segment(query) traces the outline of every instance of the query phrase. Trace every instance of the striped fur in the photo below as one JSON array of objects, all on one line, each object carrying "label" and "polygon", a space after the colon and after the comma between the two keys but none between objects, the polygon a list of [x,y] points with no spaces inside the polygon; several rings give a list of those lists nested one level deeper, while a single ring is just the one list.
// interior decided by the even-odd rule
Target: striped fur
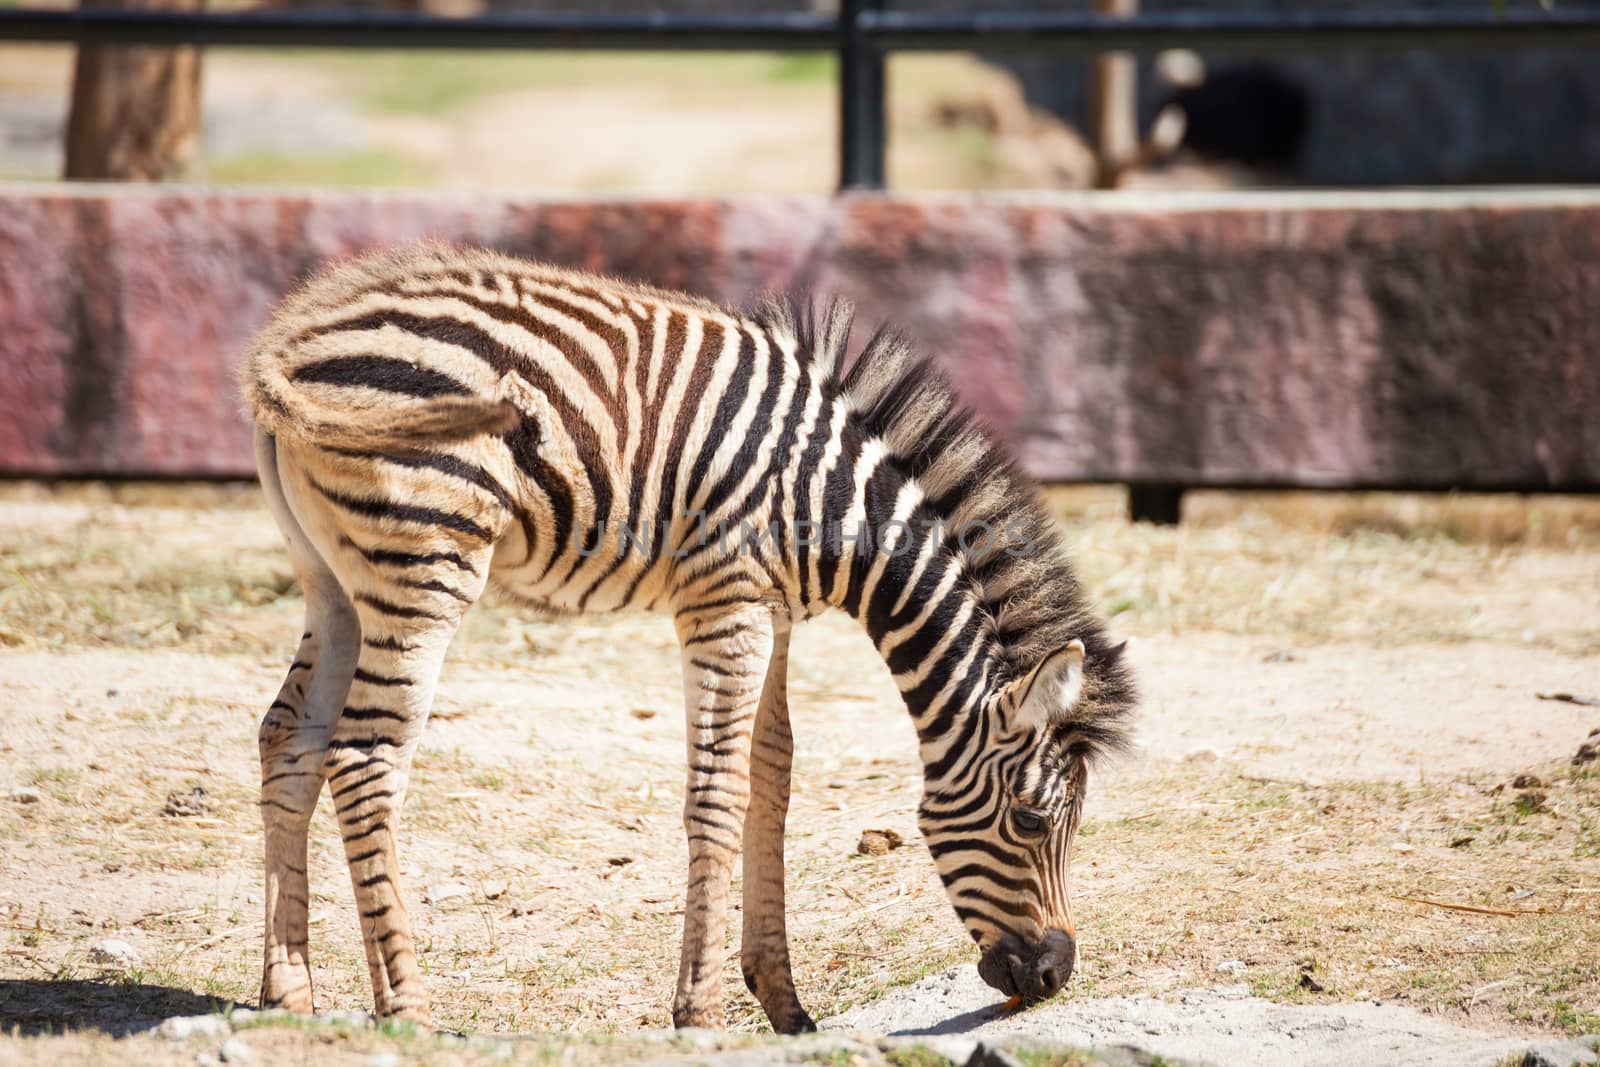
[{"label": "striped fur", "polygon": [[1119,655],[1092,614],[1036,492],[975,424],[941,377],[894,334],[878,333],[844,373],[852,312],[837,302],[818,317],[772,301],[746,317],[687,296],[479,252],[427,245],[337,266],[285,300],[242,372],[264,487],[306,590],[308,623],[295,664],[262,725],[263,815],[267,830],[267,930],[262,1003],[306,1010],[312,1002],[306,955],[305,825],[327,781],[346,843],[378,1011],[426,1018],[427,1005],[398,879],[396,820],[445,647],[488,581],[525,600],[568,610],[649,609],[673,616],[683,649],[689,772],[684,815],[690,855],[684,943],[673,1017],[681,1025],[720,1025],[722,949],[733,860],[744,851],[744,976],[779,1031],[810,1027],[791,980],[783,910],[783,840],[791,754],[785,675],[792,624],[832,607],[856,616],[884,656],[917,726],[927,779],[919,822],[957,912],[982,952],[981,973],[1004,991],[1048,996],[1070,970],[1072,921],[1066,893],[1068,858],[1092,758],[1123,745],[1133,689]]}]

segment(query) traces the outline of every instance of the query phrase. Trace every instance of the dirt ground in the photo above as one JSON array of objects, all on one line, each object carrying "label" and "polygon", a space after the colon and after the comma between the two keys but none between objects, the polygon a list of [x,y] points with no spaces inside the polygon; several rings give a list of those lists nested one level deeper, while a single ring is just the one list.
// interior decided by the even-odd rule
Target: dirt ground
[{"label": "dirt ground", "polygon": [[[1280,1004],[1383,1000],[1499,1034],[1600,1031],[1600,765],[1570,762],[1600,718],[1600,708],[1549,696],[1600,697],[1600,502],[1557,499],[1194,494],[1176,530],[1127,524],[1114,490],[1053,492],[1085,577],[1131,650],[1144,693],[1138,753],[1098,776],[1074,864],[1081,965],[1065,997],[1169,996],[1224,980]],[[0,486],[0,1029],[33,1036],[74,1029],[124,1035],[166,1017],[255,1000],[261,900],[254,732],[300,633],[300,603],[275,531],[252,486]],[[405,872],[440,1023],[467,1032],[625,1032],[667,1024],[682,907],[681,731],[678,660],[669,624],[649,617],[540,619],[494,603],[476,610],[453,650],[406,805]],[[797,760],[789,868],[797,979],[813,1015],[829,1017],[972,958],[913,826],[919,779],[910,725],[870,644],[841,616],[802,626],[792,661]],[[313,834],[313,953],[322,1009],[367,1008],[367,981],[337,835],[324,809]],[[736,1031],[765,1028],[733,964],[727,989]],[[896,828],[909,844],[882,857],[856,854],[862,829]],[[137,963],[97,964],[90,947],[109,937],[129,943]],[[47,1063],[50,1044],[24,1035],[9,1050]]]}]

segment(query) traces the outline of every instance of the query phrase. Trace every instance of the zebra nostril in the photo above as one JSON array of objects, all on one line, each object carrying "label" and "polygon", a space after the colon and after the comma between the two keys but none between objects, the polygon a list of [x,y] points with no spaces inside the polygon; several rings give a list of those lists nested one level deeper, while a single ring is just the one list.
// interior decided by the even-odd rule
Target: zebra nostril
[{"label": "zebra nostril", "polygon": [[1053,966],[1047,966],[1038,971],[1037,978],[1046,996],[1054,995],[1060,988],[1061,984],[1057,969]]}]

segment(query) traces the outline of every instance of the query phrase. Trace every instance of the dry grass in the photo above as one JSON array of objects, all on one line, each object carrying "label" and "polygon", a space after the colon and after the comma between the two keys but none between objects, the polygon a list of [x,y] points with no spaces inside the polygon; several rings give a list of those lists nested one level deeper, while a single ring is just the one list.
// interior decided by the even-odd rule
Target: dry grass
[{"label": "dry grass", "polygon": [[[93,1020],[102,977],[154,991],[151,1012],[194,1010],[193,997],[253,1001],[260,927],[253,732],[299,627],[299,601],[275,532],[250,486],[7,486],[0,490],[0,666],[14,703],[0,745],[0,787],[37,787],[40,803],[0,807],[0,1017],[35,1031]],[[1096,798],[1076,860],[1083,965],[1075,996],[1159,990],[1218,981],[1216,964],[1237,959],[1254,991],[1283,1000],[1372,997],[1470,1016],[1485,1026],[1526,1024],[1572,1032],[1600,1029],[1600,980],[1591,957],[1600,937],[1600,779],[1564,766],[1515,768],[1481,779],[1302,784],[1250,779],[1228,765],[1144,764],[1118,776],[1112,809]],[[623,1031],[666,1024],[681,908],[681,742],[675,645],[665,622],[641,617],[531,620],[493,603],[475,613],[452,658],[407,804],[407,873],[441,1023],[473,1031]],[[1493,642],[1591,656],[1600,651],[1600,505],[1588,501],[1418,500],[1197,494],[1180,529],[1129,526],[1114,490],[1054,492],[1085,574],[1122,633],[1268,636],[1275,644]],[[793,689],[800,748],[790,850],[791,913],[800,988],[821,1017],[972,955],[921,847],[862,857],[853,848],[862,827],[892,826],[911,839],[919,776],[905,717],[871,712],[894,705],[893,688],[847,620],[828,618],[801,630]],[[325,809],[313,829],[314,961],[324,1006],[363,1008],[367,985],[338,839]],[[144,963],[120,978],[91,964],[87,946],[108,935],[136,943]],[[1522,769],[1549,779],[1540,810],[1495,787]],[[198,819],[163,815],[163,798],[201,785],[213,807]],[[765,1026],[730,966],[730,1023],[745,1032]],[[1404,901],[1402,896],[1518,913],[1485,915]],[[67,997],[66,1005],[36,1003],[39,989]]]},{"label": "dry grass", "polygon": [[[1540,768],[1542,803],[1500,780],[1309,784],[1247,777],[1224,769],[1187,766],[1136,784],[1127,815],[1086,825],[1077,854],[1078,887],[1097,903],[1082,926],[1084,996],[1146,992],[1217,982],[1247,981],[1255,994],[1289,1002],[1376,999],[1471,1016],[1482,1026],[1512,1020],[1569,1032],[1600,1031],[1600,975],[1592,950],[1600,941],[1600,773],[1563,764]],[[1226,960],[1245,964],[1242,976],[1216,970]],[[1302,975],[1323,988],[1311,992]]]},{"label": "dry grass", "polygon": [[[1196,492],[1185,503],[1186,522],[1175,529],[1127,524],[1120,489],[1053,489],[1050,498],[1064,521],[1081,571],[1120,630],[1145,635],[1201,630],[1264,637],[1282,642],[1507,640],[1581,655],[1600,651],[1600,569],[1589,565],[1600,546],[1600,501],[1584,498]],[[38,505],[29,520],[0,524],[0,644],[23,648],[180,647],[193,651],[276,656],[299,611],[291,570],[252,485],[88,484],[14,483],[0,486],[0,502]],[[521,661],[529,641],[562,640],[563,626],[527,625],[509,608],[493,606],[470,616],[464,645],[469,655]]]}]

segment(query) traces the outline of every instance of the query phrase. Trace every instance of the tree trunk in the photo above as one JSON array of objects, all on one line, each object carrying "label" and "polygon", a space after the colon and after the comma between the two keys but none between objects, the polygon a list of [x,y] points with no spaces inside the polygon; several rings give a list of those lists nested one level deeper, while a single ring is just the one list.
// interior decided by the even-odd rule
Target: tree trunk
[{"label": "tree trunk", "polygon": [[[146,181],[193,177],[200,167],[200,117],[201,55],[198,47],[94,46],[78,48],[66,142],[66,179],[112,179]],[[205,0],[92,0],[96,6],[135,10],[200,10]]]},{"label": "tree trunk", "polygon": [[[1092,63],[1089,89],[1090,131],[1097,162],[1096,187],[1115,188],[1122,173],[1133,161],[1139,149],[1137,118],[1137,70],[1134,57],[1127,53],[1108,53],[1096,57]],[[1096,14],[1115,17],[1128,17],[1138,13],[1138,0],[1093,0]]]}]

